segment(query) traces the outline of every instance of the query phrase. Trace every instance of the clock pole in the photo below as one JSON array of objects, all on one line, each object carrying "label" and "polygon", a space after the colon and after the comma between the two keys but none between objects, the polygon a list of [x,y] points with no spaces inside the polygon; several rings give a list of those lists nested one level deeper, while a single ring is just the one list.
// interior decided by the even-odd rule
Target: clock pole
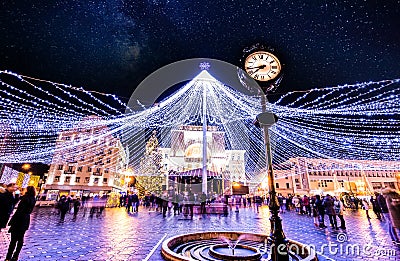
[{"label": "clock pole", "polygon": [[[279,216],[279,212],[280,206],[276,195],[274,175],[273,172],[272,157],[270,141],[269,132],[269,128],[273,124],[264,124],[263,126],[265,143],[266,149],[267,171],[268,178],[269,196],[269,209],[271,214],[270,221],[271,228],[270,232],[271,254],[271,260],[276,261],[288,261],[289,259],[287,242],[282,226],[282,220]],[[263,92],[261,96],[262,113],[267,113],[266,106],[267,101],[265,92]]]},{"label": "clock pole", "polygon": [[[266,160],[268,181],[269,193],[269,200],[270,220],[271,228],[270,232],[271,260],[276,261],[289,261],[288,246],[288,242],[282,228],[282,220],[279,216],[279,212],[280,206],[276,194],[275,181],[272,162],[272,157],[269,133],[269,129],[275,122],[273,113],[267,111],[267,94],[278,87],[283,77],[282,66],[278,58],[275,54],[274,48],[265,46],[262,44],[258,43],[243,50],[243,56],[241,62],[244,70],[254,79],[259,83],[262,88],[261,99],[262,113],[256,117],[260,127],[263,127],[266,150]],[[259,75],[255,74],[256,71]]]}]

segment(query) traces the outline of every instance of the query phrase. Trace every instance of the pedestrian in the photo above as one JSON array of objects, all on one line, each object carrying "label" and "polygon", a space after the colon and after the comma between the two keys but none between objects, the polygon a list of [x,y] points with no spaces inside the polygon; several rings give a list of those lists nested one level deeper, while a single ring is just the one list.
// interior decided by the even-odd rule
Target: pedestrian
[{"label": "pedestrian", "polygon": [[135,193],[132,196],[132,208],[133,212],[138,212],[139,204],[139,198],[137,194],[137,192],[133,192]]},{"label": "pedestrian", "polygon": [[99,195],[96,195],[92,198],[91,203],[90,213],[89,217],[92,218],[93,218],[94,214],[96,213],[97,218],[98,217],[98,213],[100,204],[99,205],[100,201]]},{"label": "pedestrian", "polygon": [[325,206],[326,213],[329,217],[330,223],[332,228],[337,230],[338,229],[337,225],[336,214],[334,207],[334,202],[332,198],[329,194],[327,194],[323,201],[323,205]]},{"label": "pedestrian", "polygon": [[381,217],[385,220],[390,219],[389,214],[388,205],[387,207],[385,196],[384,198],[383,194],[379,194],[377,197],[377,202],[379,206],[380,210],[381,214],[382,213]]},{"label": "pedestrian", "polygon": [[300,201],[299,196],[295,196],[294,198],[293,196],[292,203],[294,205],[296,213],[300,214],[300,209],[301,205]]},{"label": "pedestrian", "polygon": [[188,195],[189,207],[190,217],[193,218],[193,210],[194,208],[195,198],[194,194],[190,189]]},{"label": "pedestrian", "polygon": [[248,194],[246,198],[247,199],[247,203],[248,207],[251,207],[251,198]]},{"label": "pedestrian", "polygon": [[308,214],[306,215],[311,216],[312,212],[311,214],[310,198],[308,197],[306,196],[308,195],[304,195],[303,199],[303,203],[305,214]]},{"label": "pedestrian", "polygon": [[130,193],[127,197],[126,209],[128,214],[130,213],[130,210],[132,206],[133,202],[133,195],[131,194]]},{"label": "pedestrian", "polygon": [[200,213],[202,214],[206,214],[206,203],[207,197],[205,193],[203,191],[202,194],[200,196]]},{"label": "pedestrian", "polygon": [[60,221],[64,221],[65,220],[65,216],[69,209],[69,203],[65,195],[62,195],[58,203],[58,207],[60,211]]},{"label": "pedestrian", "polygon": [[335,197],[334,198],[334,205],[335,211],[340,220],[341,223],[340,226],[341,229],[346,229],[345,222],[343,215],[344,210],[345,210],[343,202]]},{"label": "pedestrian", "polygon": [[6,260],[18,261],[17,260],[23,245],[24,236],[26,231],[29,227],[30,223],[30,215],[34,208],[36,201],[35,196],[36,192],[34,186],[28,186],[25,194],[22,198],[15,213],[12,217],[9,223],[10,227],[9,231],[11,234],[11,239],[6,258]]},{"label": "pedestrian", "polygon": [[363,204],[362,208],[365,210],[367,218],[368,219],[370,219],[369,212],[368,213],[369,209],[369,205],[368,201],[364,198],[363,200],[362,198],[362,206]]},{"label": "pedestrian", "polygon": [[163,217],[166,217],[166,215],[168,208],[168,195],[167,191],[164,191],[163,196],[162,194],[161,210],[161,211],[163,215]]},{"label": "pedestrian", "polygon": [[319,219],[319,227],[322,228],[326,228],[326,227],[324,223],[325,207],[321,198],[320,195],[316,195],[316,200],[315,204],[318,211]]},{"label": "pedestrian", "polygon": [[316,196],[312,197],[312,199],[310,203],[312,207],[312,214],[315,227],[318,227],[319,225],[319,221],[318,217],[319,217],[318,213],[318,209],[315,203],[316,203],[316,198],[314,197]]},{"label": "pedestrian", "polygon": [[388,208],[389,214],[389,220],[387,220],[388,223],[391,228],[389,231],[393,240],[398,244],[400,244],[400,195],[393,189],[388,188],[384,190],[384,196],[386,200],[386,204]]},{"label": "pedestrian", "polygon": [[288,195],[286,202],[286,206],[285,208],[287,212],[290,212],[291,208],[292,196],[290,195]]},{"label": "pedestrian", "polygon": [[14,183],[10,183],[5,186],[5,188],[0,191],[0,230],[6,227],[8,221],[16,203],[16,199],[15,199],[13,194],[18,188],[16,184]]},{"label": "pedestrian", "polygon": [[260,196],[256,195],[255,197],[254,195],[254,201],[256,208],[257,213],[259,213],[259,208],[261,207],[262,203],[262,198]]},{"label": "pedestrian", "polygon": [[81,205],[80,198],[78,197],[74,200],[73,205],[74,212],[73,215],[73,219],[76,220],[79,209],[79,208]]},{"label": "pedestrian", "polygon": [[377,197],[371,196],[370,201],[372,205],[373,211],[377,217],[377,219],[381,220],[382,215],[381,211],[381,207],[380,209],[379,204],[377,200]]},{"label": "pedestrian", "polygon": [[280,208],[280,213],[284,213],[284,204],[283,200],[284,202],[284,197],[282,196],[278,196],[278,201]]}]

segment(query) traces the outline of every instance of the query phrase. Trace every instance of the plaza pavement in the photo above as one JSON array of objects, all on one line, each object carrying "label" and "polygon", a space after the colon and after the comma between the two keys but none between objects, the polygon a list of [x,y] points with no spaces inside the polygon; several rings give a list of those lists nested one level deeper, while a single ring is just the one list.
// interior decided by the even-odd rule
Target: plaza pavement
[{"label": "plaza pavement", "polygon": [[[239,213],[232,212],[226,217],[217,214],[207,215],[195,215],[193,219],[185,219],[183,215],[175,216],[170,212],[165,219],[160,212],[151,212],[142,208],[139,213],[127,214],[124,208],[116,208],[106,209],[101,217],[83,217],[81,211],[76,221],[72,221],[72,215],[68,214],[65,221],[61,223],[53,208],[36,208],[32,216],[31,226],[25,237],[25,243],[20,256],[20,260],[119,260],[148,260],[159,261],[163,260],[160,253],[161,242],[165,239],[175,235],[203,231],[240,231],[269,234],[269,209],[265,206],[260,208],[259,214],[252,208],[240,209]],[[345,215],[347,231],[335,231],[330,228],[324,229],[315,228],[311,217],[302,216],[292,212],[281,214],[283,221],[283,228],[287,237],[305,244],[313,244],[319,252],[324,245],[323,251],[319,256],[319,260],[400,260],[400,247],[394,245],[386,229],[387,223],[374,219],[374,213],[370,214],[373,218],[369,221],[362,210],[355,211],[347,210]],[[0,234],[0,255],[4,260],[9,241],[10,235],[3,230]]]}]

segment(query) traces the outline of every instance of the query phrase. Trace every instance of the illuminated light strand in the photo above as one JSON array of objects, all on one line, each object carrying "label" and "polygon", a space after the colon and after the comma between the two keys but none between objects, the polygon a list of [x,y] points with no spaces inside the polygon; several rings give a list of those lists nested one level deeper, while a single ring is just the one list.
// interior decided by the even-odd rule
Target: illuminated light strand
[{"label": "illuminated light strand", "polygon": [[[371,91],[366,91],[364,87],[373,85],[358,84],[351,87],[346,86],[326,95],[306,101],[311,96],[307,95],[302,98],[303,104],[297,108],[282,105],[278,103],[268,104],[268,108],[279,115],[280,119],[276,125],[271,130],[271,142],[274,149],[274,162],[283,162],[292,156],[354,158],[364,158],[372,151],[378,159],[381,153],[387,153],[386,157],[394,160],[398,159],[399,150],[386,151],[388,139],[392,146],[397,146],[398,142],[395,137],[397,129],[391,130],[399,122],[396,118],[386,119],[400,111],[396,101],[399,97],[392,90],[388,91],[381,86]],[[182,125],[197,125],[202,117],[201,102],[201,88],[207,88],[207,120],[209,124],[214,124],[225,132],[226,148],[246,150],[246,167],[248,178],[256,180],[265,169],[258,161],[264,159],[265,151],[262,132],[253,126],[254,117],[261,111],[259,97],[249,97],[223,85],[217,81],[194,80],[157,105],[141,112],[131,114],[111,116],[101,121],[94,121],[86,123],[82,128],[87,129],[104,124],[109,125],[111,134],[124,133],[124,137],[138,139],[146,128],[157,129],[161,135],[160,144],[166,147],[172,142],[169,134],[170,130]],[[0,114],[0,119],[4,120],[7,115],[13,115],[22,122],[12,125],[21,130],[15,135],[19,135],[18,145],[22,145],[19,160],[23,161],[29,157],[39,160],[44,159],[48,160],[54,152],[52,138],[42,139],[43,143],[39,145],[35,144],[35,139],[29,139],[31,134],[39,135],[47,133],[51,136],[58,131],[76,125],[80,117],[74,112],[74,120],[68,120],[66,115],[61,117],[53,116],[32,117],[32,122],[22,121],[24,113],[28,113],[28,107],[12,113]],[[342,99],[344,90],[358,87],[366,98],[358,100],[354,97],[348,96],[346,101],[340,104],[330,103],[333,99]],[[143,149],[131,148],[131,164],[138,165]],[[44,131],[40,128],[35,128],[41,121],[45,122],[51,129]],[[353,141],[352,147],[342,147],[347,138]],[[383,120],[368,118],[375,115],[385,116]],[[367,96],[378,92],[384,90],[373,99]],[[364,119],[352,119],[358,115],[364,115]],[[344,136],[339,131],[350,128]],[[377,135],[373,136],[373,129],[380,129]],[[57,152],[74,148],[66,146]],[[386,84],[390,81],[382,81],[374,84]],[[12,103],[13,109],[17,109],[18,103]],[[299,99],[289,95],[288,100]],[[361,135],[356,132],[361,128],[367,128],[360,131]],[[377,109],[381,111],[374,114],[372,111]],[[7,156],[0,158],[3,163]],[[334,129],[329,125],[337,125]],[[393,85],[399,81],[393,80]],[[310,102],[304,106],[304,101]],[[244,143],[242,137],[247,137]],[[360,153],[354,149],[361,149]],[[13,159],[9,153],[9,159]]]},{"label": "illuminated light strand", "polygon": [[[8,74],[16,77],[20,79],[28,82],[28,81],[24,79],[32,79],[30,80],[45,82],[56,86],[60,86],[71,89],[76,91],[85,92],[94,93],[105,96],[110,97],[111,97],[118,103],[126,109],[132,112],[132,110],[124,103],[113,94],[109,94],[95,91],[89,91],[85,90],[84,91],[82,87],[75,87],[71,85],[69,85],[57,83],[50,81],[31,77],[17,74],[7,70],[3,71],[0,70],[0,74],[5,73],[3,74]],[[100,103],[102,103],[102,101],[97,98],[93,96],[91,96],[94,100]],[[117,109],[112,108],[108,108],[112,109],[117,112],[120,113]]]}]

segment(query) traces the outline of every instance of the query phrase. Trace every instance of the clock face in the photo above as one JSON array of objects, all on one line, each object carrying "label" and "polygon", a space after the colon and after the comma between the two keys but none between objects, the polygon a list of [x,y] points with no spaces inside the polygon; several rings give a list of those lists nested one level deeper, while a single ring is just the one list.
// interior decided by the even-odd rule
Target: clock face
[{"label": "clock face", "polygon": [[258,51],[250,54],[245,60],[244,67],[245,65],[245,71],[253,78],[258,81],[268,81],[272,80],[278,76],[281,70],[281,66],[280,62],[276,56],[271,53],[264,51]]}]

